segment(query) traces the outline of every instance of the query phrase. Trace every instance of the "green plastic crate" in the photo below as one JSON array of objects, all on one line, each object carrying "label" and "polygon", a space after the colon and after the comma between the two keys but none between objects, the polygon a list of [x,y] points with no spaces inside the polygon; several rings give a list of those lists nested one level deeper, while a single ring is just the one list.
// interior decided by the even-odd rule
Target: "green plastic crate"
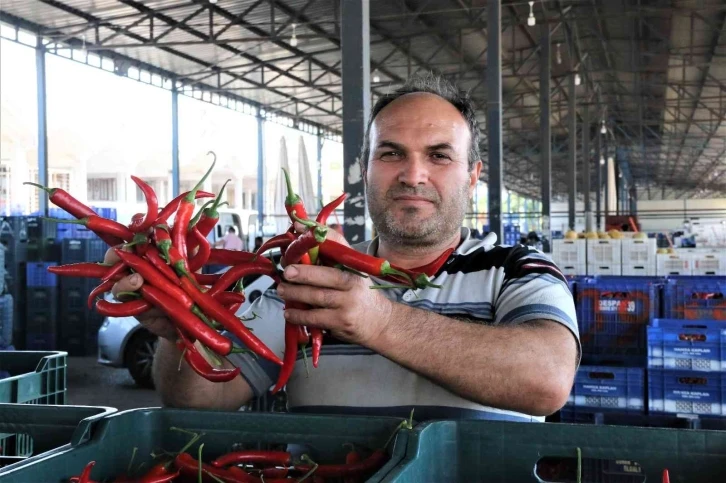
[{"label": "green plastic crate", "polygon": [[[199,443],[204,443],[204,457],[206,461],[235,449],[284,449],[286,444],[291,445],[289,450],[298,456],[304,452],[320,463],[342,463],[349,448],[342,446],[346,443],[373,449],[383,445],[402,420],[397,418],[365,417],[360,416],[352,417],[263,413],[228,412],[151,408],[132,410],[116,413],[101,420],[95,428],[90,440],[73,444],[67,448],[62,448],[47,457],[29,460],[27,464],[16,465],[9,471],[0,470],[0,483],[25,483],[31,481],[67,481],[68,477],[79,474],[89,461],[96,460],[91,477],[97,481],[103,481],[127,471],[134,447],[138,447],[133,466],[144,462],[148,470],[152,451],[177,451],[189,440],[189,436],[169,429],[175,427],[205,434],[202,439],[188,451],[195,456]],[[391,455],[390,461],[368,481],[377,483],[402,460],[406,450],[409,431],[401,430],[389,448]]]},{"label": "green plastic crate", "polygon": [[[399,483],[454,482],[458,481],[495,483],[504,482],[530,482],[543,481],[535,476],[535,468],[541,457],[564,457],[575,463],[577,447],[581,449],[584,469],[588,459],[595,466],[595,459],[604,460],[601,467],[608,463],[621,466],[633,473],[645,476],[646,482],[660,482],[663,469],[669,469],[671,483],[726,482],[726,431],[704,431],[698,430],[536,423],[521,423],[490,421],[442,421],[422,424],[416,427],[410,436],[406,455],[403,462],[384,478],[384,482]],[[610,478],[601,476],[595,480],[583,478],[582,482],[634,481],[638,479],[625,479],[622,474]],[[557,481],[575,481],[574,477]]]},{"label": "green plastic crate", "polygon": [[0,451],[0,475],[11,468],[7,464],[19,459],[27,462],[29,458],[54,450],[69,443],[78,444],[89,439],[93,425],[103,417],[115,412],[115,408],[82,406],[36,405],[20,404],[0,404],[0,431],[6,435],[4,441],[0,441],[3,451]]},{"label": "green plastic crate", "polygon": [[47,404],[65,404],[66,398],[66,362],[67,352],[15,351],[0,351],[0,371],[7,371],[11,376],[0,380],[0,403]]}]

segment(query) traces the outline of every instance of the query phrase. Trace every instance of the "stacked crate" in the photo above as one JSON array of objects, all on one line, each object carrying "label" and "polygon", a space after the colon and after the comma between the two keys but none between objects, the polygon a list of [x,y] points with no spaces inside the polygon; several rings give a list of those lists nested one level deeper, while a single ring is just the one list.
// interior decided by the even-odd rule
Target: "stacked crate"
[{"label": "stacked crate", "polygon": [[559,239],[552,242],[552,258],[564,275],[569,276],[579,276],[586,275],[587,261],[587,248],[585,239]]},{"label": "stacked crate", "polygon": [[27,262],[26,267],[25,320],[25,349],[30,350],[51,350],[55,348],[57,343],[58,293],[57,277],[47,271],[50,266],[57,266],[56,262]]},{"label": "stacked crate", "polygon": [[621,261],[622,259],[622,275],[629,276],[656,276],[656,266],[657,242],[655,238],[637,239],[639,238],[626,238],[621,240],[622,248]]},{"label": "stacked crate", "polygon": [[689,254],[679,251],[679,253],[657,254],[656,257],[656,272],[658,276],[691,275],[692,271],[691,258]]},{"label": "stacked crate", "polygon": [[617,415],[631,415],[635,416],[644,414],[646,409],[645,396],[645,370],[641,368],[618,367],[608,366],[588,366],[584,365],[579,367],[572,390],[565,407],[561,411],[561,420],[568,422],[578,422],[582,423],[591,422],[593,413]]},{"label": "stacked crate", "polygon": [[622,250],[622,240],[618,239],[589,239],[587,242],[587,275],[592,276],[601,275],[610,276],[622,274],[622,262],[621,258]]},{"label": "stacked crate", "polygon": [[726,249],[701,249],[690,254],[691,260],[691,273],[695,276],[722,276],[726,275]]}]

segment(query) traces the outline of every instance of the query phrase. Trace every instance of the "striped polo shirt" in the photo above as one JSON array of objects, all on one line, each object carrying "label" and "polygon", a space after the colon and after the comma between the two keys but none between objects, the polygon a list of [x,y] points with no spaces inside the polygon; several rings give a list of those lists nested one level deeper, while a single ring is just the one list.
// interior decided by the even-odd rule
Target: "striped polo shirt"
[{"label": "striped polo shirt", "polygon": [[[564,324],[579,342],[574,303],[566,281],[551,259],[533,248],[521,246],[493,246],[494,236],[479,240],[471,238],[468,229],[462,228],[462,243],[432,280],[443,288],[381,290],[390,300],[473,323],[492,325],[519,324],[529,321],[545,319]],[[523,421],[541,421],[545,419],[511,411],[488,407],[461,397],[433,382],[364,347],[340,341],[326,334],[318,368],[305,371],[302,350],[298,354],[298,360],[286,389],[290,411],[297,412],[406,416],[415,407],[416,420],[466,418]],[[282,355],[284,351],[284,304],[273,287],[253,303],[247,314],[256,313],[259,318],[247,323],[272,350]],[[237,365],[257,396],[263,395],[276,382],[279,366],[247,355],[233,354],[229,359]],[[372,255],[376,254],[378,242],[375,238],[354,248]]]}]

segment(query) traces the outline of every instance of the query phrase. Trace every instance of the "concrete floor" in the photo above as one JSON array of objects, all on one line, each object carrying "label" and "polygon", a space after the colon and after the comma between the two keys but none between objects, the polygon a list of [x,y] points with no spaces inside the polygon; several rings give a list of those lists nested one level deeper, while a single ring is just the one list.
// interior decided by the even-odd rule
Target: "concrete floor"
[{"label": "concrete floor", "polygon": [[67,404],[74,405],[107,406],[122,410],[143,407],[156,407],[161,406],[160,399],[155,391],[137,387],[127,370],[111,368],[98,364],[95,357],[69,357],[67,361]]}]

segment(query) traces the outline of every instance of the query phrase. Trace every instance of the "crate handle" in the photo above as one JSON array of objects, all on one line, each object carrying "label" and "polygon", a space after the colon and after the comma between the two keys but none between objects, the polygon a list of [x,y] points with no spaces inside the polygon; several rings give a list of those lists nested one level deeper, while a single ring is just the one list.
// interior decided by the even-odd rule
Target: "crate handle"
[{"label": "crate handle", "polygon": [[615,379],[615,375],[611,372],[588,372],[588,377],[592,379]]},{"label": "crate handle", "polygon": [[678,339],[681,341],[696,342],[706,342],[706,335],[702,334],[694,334],[682,333],[678,335]]},{"label": "crate handle", "polygon": [[684,376],[677,379],[679,384],[698,385],[707,385],[709,380],[705,377],[700,377]]},{"label": "crate handle", "polygon": [[691,297],[692,299],[703,300],[717,300],[724,299],[724,294],[721,292],[692,292]]},{"label": "crate handle", "polygon": [[601,298],[620,299],[627,299],[630,297],[629,296],[628,292],[602,292],[600,296]]}]

